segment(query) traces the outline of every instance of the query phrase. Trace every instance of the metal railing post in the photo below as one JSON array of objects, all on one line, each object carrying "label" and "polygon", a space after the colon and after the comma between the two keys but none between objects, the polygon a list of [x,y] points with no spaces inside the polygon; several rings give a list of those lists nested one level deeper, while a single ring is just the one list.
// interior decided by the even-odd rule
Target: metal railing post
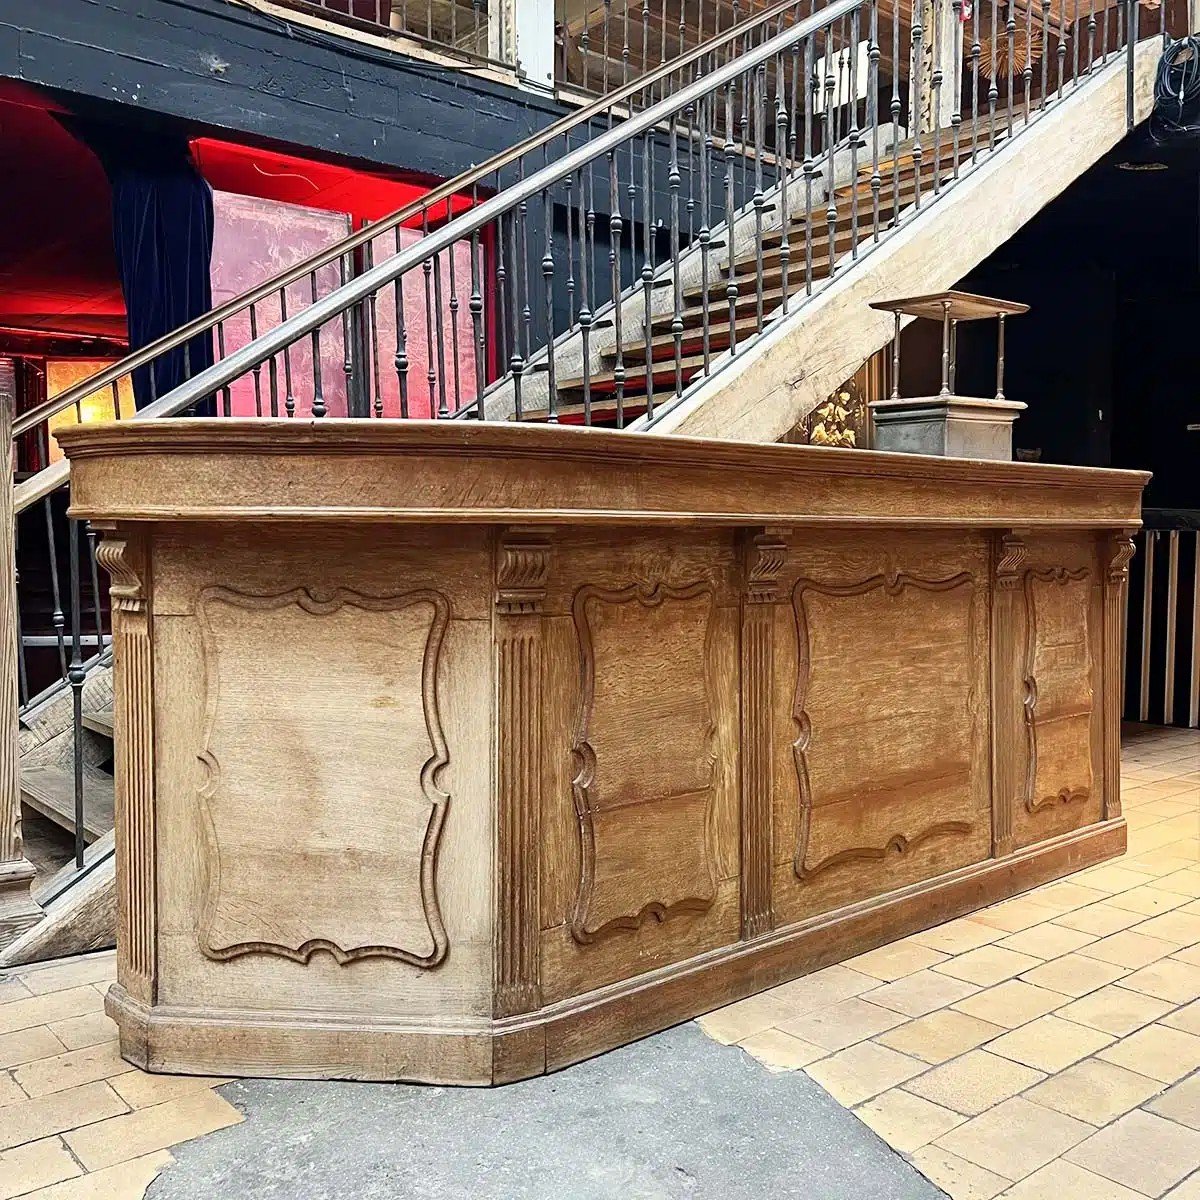
[{"label": "metal railing post", "polygon": [[9,455],[0,492],[0,948],[7,945],[41,918],[41,908],[31,897],[30,890],[36,871],[24,855],[21,826],[21,798],[19,772],[18,689],[18,630],[15,549],[15,516],[11,462],[12,425],[16,396],[15,369],[12,359],[0,358],[0,443]]}]

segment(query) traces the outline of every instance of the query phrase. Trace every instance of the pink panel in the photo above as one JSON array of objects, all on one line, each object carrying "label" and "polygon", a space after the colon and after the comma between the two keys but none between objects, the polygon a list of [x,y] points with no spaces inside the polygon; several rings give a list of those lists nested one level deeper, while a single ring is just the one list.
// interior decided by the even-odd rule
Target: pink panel
[{"label": "pink panel", "polygon": [[[463,240],[439,254],[428,275],[419,267],[403,279],[403,306],[407,376],[408,417],[431,417],[437,413],[444,385],[446,406],[450,412],[474,401],[477,393],[475,327],[469,306],[472,289],[471,244]],[[395,364],[397,342],[396,287],[394,283],[379,293],[375,304],[373,350],[378,369],[378,389],[385,417],[401,416],[399,380]],[[397,252],[396,233],[382,234],[371,243],[372,261],[377,264]],[[436,281],[440,279],[443,343],[440,352],[437,340]],[[401,228],[399,232],[399,248],[404,249],[421,239],[420,231]],[[377,384],[372,378],[371,395],[374,406]],[[452,298],[457,301],[457,315],[453,314]],[[482,290],[482,250],[479,283]],[[432,329],[428,316],[436,316]]]},{"label": "pink panel", "polygon": [[[337,241],[351,231],[348,214],[317,210],[298,205],[223,192],[214,192],[215,231],[211,274],[214,305],[218,305]],[[347,416],[345,343],[340,319],[320,329],[321,386],[328,416]],[[290,368],[296,416],[310,416],[314,393],[312,342],[308,336],[276,359],[278,410],[283,415],[286,395],[286,368]],[[230,411],[235,416],[271,415],[270,367],[264,363],[259,373],[257,399],[254,374],[235,381],[230,388]],[[253,336],[249,311],[227,319],[214,350],[219,358],[245,345]],[[282,315],[279,298],[271,295],[255,307],[254,332],[260,335],[279,324]],[[307,276],[287,288],[287,315],[291,316],[312,302],[312,284]],[[325,296],[341,282],[339,264],[333,263],[317,272],[317,297]],[[218,402],[218,411],[224,414],[224,399]]]}]

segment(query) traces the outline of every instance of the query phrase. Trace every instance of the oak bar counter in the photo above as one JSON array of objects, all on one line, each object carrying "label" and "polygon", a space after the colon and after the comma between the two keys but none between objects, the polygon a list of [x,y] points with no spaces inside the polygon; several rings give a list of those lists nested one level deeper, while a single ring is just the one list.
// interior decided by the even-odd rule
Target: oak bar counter
[{"label": "oak bar counter", "polygon": [[223,419],[76,426],[57,434],[72,463],[72,513],[101,530],[114,607],[119,922],[117,983],[107,998],[125,1057],[150,1071],[500,1083],[560,1067],[1121,852],[1119,709],[1125,589],[1145,474],[470,422]]}]

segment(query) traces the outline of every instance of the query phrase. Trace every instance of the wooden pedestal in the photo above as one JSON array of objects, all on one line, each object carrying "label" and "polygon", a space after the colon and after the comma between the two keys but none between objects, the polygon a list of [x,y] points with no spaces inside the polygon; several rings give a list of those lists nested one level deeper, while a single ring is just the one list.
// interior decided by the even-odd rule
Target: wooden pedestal
[{"label": "wooden pedestal", "polygon": [[495,1083],[551,1070],[1120,852],[1118,677],[1124,581],[1145,475],[465,423],[175,421],[66,429],[59,437],[72,459],[73,512],[99,526],[114,596],[120,931],[117,985],[108,997],[126,1058],[152,1071]]}]

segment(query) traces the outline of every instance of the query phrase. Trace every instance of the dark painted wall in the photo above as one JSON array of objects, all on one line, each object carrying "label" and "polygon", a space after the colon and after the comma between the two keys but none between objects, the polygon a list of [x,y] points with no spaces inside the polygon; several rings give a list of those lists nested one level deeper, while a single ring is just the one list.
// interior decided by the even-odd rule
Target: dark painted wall
[{"label": "dark painted wall", "polygon": [[175,119],[243,141],[247,136],[410,169],[438,177],[452,176],[550,123],[567,111],[550,97],[479,79],[472,71],[437,67],[218,0],[6,0],[0,6],[0,75],[68,93],[73,107],[120,106],[122,119]]}]

